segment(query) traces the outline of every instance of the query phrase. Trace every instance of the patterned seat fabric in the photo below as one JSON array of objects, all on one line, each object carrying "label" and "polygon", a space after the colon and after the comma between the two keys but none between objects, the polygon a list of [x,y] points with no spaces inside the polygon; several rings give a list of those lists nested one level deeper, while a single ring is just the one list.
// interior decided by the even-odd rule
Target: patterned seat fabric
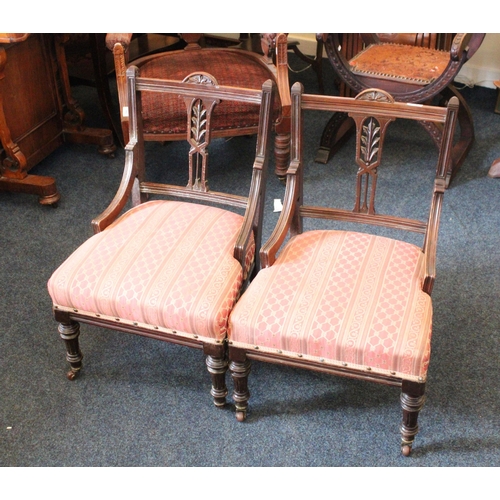
[{"label": "patterned seat fabric", "polygon": [[[269,69],[246,55],[243,50],[233,54],[229,51],[213,50],[181,51],[168,57],[157,57],[140,66],[141,76],[149,78],[164,78],[181,81],[185,78],[192,68],[199,72],[205,72],[214,76],[219,84],[245,88],[260,89],[263,83],[269,79]],[[184,102],[176,96],[168,94],[158,95],[151,95],[144,93],[143,101],[144,132],[150,134],[180,133],[186,131],[186,115]],[[259,107],[251,104],[224,101],[216,108],[212,126],[214,130],[254,127],[258,125],[259,117]],[[275,114],[280,110],[279,98],[275,98]]]},{"label": "patterned seat fabric", "polygon": [[179,335],[197,334],[210,343],[226,338],[228,314],[240,292],[241,285],[253,262],[256,246],[251,244],[246,257],[246,270],[233,256],[234,246],[244,218],[237,214],[217,208],[175,201],[150,201],[131,209],[104,231],[93,236],[75,251],[54,273],[47,284],[55,307],[64,310],[78,310],[79,314],[116,320],[132,324],[137,321],[144,328],[176,330]]},{"label": "patterned seat fabric", "polygon": [[349,61],[353,73],[366,76],[372,76],[382,79],[393,80],[420,85],[427,85],[431,83],[443,73],[449,63],[450,57],[449,52],[416,46],[388,43],[384,43],[369,46]]},{"label": "patterned seat fabric", "polygon": [[424,271],[424,259],[421,250],[416,246],[389,238],[347,231],[310,231],[292,238],[272,266],[261,271],[237,303],[230,317],[229,340],[234,346],[249,349],[256,345],[260,351],[272,352],[329,364],[400,377],[409,380],[425,381],[430,355],[432,308],[430,296],[421,290]]}]

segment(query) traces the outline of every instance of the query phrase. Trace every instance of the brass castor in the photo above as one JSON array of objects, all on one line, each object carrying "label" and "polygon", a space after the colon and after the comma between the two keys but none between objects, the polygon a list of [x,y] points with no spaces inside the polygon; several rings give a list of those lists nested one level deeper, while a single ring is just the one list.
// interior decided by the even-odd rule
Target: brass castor
[{"label": "brass castor", "polygon": [[402,445],[401,449],[403,456],[410,456],[412,448],[411,445],[407,444],[403,444],[405,445]]},{"label": "brass castor", "polygon": [[246,420],[246,412],[241,410],[237,411],[236,412],[236,418],[238,422],[242,422]]},{"label": "brass castor", "polygon": [[68,380],[73,380],[77,377],[79,370],[75,371],[71,370],[67,373],[67,376]]}]

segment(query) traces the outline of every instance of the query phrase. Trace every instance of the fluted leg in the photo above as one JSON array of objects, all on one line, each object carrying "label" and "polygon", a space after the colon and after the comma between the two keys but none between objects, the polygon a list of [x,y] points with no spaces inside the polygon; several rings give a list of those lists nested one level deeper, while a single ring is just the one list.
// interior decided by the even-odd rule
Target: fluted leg
[{"label": "fluted leg", "polygon": [[233,398],[236,409],[236,419],[241,422],[245,420],[248,406],[248,401],[250,397],[250,393],[248,389],[248,378],[251,367],[251,362],[247,359],[240,361],[231,361],[229,367],[234,385]]},{"label": "fluted leg", "polygon": [[82,359],[83,357],[79,348],[79,343],[78,339],[80,331],[80,326],[78,322],[70,321],[67,323],[60,323],[58,329],[61,339],[65,342],[67,354],[66,358],[69,363],[71,368],[67,375],[68,379],[72,380],[76,377],[82,366]]},{"label": "fluted leg", "polygon": [[418,432],[418,426],[417,422],[420,410],[422,409],[425,399],[424,393],[425,391],[425,384],[421,383],[404,381],[403,383],[401,397],[401,404],[403,412],[403,420],[400,428],[402,440],[401,447],[403,455],[408,456],[410,455],[415,436]]},{"label": "fluted leg", "polygon": [[212,383],[211,394],[213,398],[215,406],[220,407],[225,406],[228,392],[226,384],[225,377],[228,367],[228,362],[226,357],[217,357],[207,354],[206,361],[207,368],[212,378]]}]

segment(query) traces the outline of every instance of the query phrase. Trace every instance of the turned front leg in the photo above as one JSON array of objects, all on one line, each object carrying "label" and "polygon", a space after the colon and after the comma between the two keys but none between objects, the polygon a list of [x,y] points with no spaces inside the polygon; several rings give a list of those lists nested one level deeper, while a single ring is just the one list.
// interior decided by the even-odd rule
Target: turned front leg
[{"label": "turned front leg", "polygon": [[248,401],[250,397],[250,393],[248,389],[248,378],[251,368],[251,362],[248,360],[243,352],[230,349],[230,359],[231,359],[229,367],[234,386],[233,395],[236,411],[236,417],[238,421],[245,421],[248,407]]},{"label": "turned front leg", "polygon": [[226,403],[226,397],[228,393],[226,382],[226,374],[228,367],[227,357],[225,355],[219,356],[207,355],[206,362],[207,367],[212,379],[212,387],[210,392],[213,398],[215,406],[220,407],[224,407]]},{"label": "turned front leg", "polygon": [[403,420],[400,428],[402,440],[401,447],[403,455],[408,456],[410,455],[415,436],[418,432],[418,426],[417,422],[420,410],[421,410],[424,404],[425,398],[424,394],[425,390],[425,384],[407,381],[403,381],[401,397],[401,404],[403,411]]},{"label": "turned front leg", "polygon": [[82,355],[79,347],[79,343],[78,339],[80,331],[80,324],[77,322],[71,320],[66,323],[60,323],[58,329],[61,338],[65,344],[67,353],[66,358],[71,367],[70,371],[67,374],[68,379],[72,380],[76,377],[82,366]]}]

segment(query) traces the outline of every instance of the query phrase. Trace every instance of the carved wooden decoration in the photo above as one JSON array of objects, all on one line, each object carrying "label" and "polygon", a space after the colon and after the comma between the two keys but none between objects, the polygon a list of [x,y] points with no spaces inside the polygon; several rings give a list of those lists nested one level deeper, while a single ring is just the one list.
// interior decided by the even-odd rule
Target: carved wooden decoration
[{"label": "carved wooden decoration", "polygon": [[[207,173],[208,153],[207,148],[210,142],[210,124],[212,112],[219,100],[214,98],[206,99],[192,99],[186,96],[184,99],[187,109],[187,139],[191,146],[189,154],[189,178],[187,187],[199,191],[208,192]],[[206,73],[194,73],[185,77],[184,82],[216,86],[218,85],[216,80],[213,76]]]},{"label": "carved wooden decoration", "polygon": [[[380,164],[385,133],[388,125],[393,119],[373,116],[369,117],[352,114],[350,116],[354,119],[356,126],[357,133],[356,156],[356,162],[358,165],[356,195],[354,210],[355,213],[367,213],[373,215],[376,213],[375,208],[375,199],[377,179],[377,169]],[[385,92],[370,89],[358,95],[356,99],[377,102],[395,102],[389,94]]]}]

